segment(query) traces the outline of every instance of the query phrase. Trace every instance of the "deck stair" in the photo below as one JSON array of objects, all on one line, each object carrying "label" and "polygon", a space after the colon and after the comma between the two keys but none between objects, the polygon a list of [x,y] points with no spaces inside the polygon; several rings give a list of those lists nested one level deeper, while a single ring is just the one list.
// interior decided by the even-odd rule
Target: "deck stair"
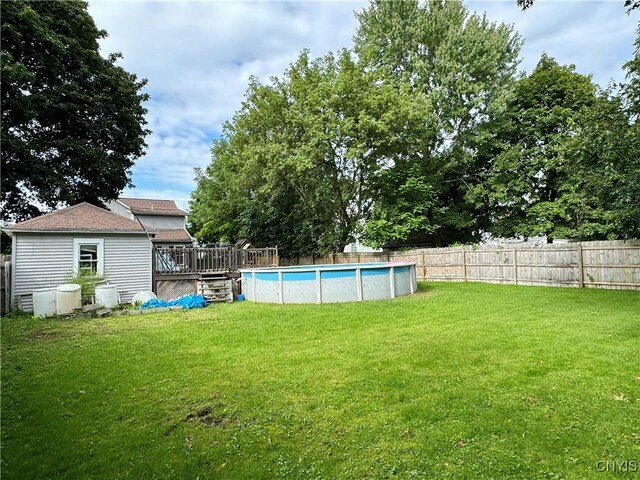
[{"label": "deck stair", "polygon": [[233,302],[233,280],[227,278],[224,272],[212,272],[210,273],[202,273],[199,281],[198,282],[198,293],[204,296],[208,302]]}]

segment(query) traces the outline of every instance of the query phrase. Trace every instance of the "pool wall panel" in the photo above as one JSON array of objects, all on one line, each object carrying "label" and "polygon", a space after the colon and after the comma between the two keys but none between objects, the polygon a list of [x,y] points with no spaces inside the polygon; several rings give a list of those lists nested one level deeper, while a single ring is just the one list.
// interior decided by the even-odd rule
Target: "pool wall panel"
[{"label": "pool wall panel", "polygon": [[394,267],[395,295],[398,296],[408,295],[412,293],[411,288],[411,282],[412,284],[411,275],[411,270],[409,266],[404,267]]},{"label": "pool wall panel", "polygon": [[329,270],[320,272],[321,277],[322,295],[322,299],[323,303],[351,302],[358,301],[356,274],[355,270],[347,270],[333,271]]}]

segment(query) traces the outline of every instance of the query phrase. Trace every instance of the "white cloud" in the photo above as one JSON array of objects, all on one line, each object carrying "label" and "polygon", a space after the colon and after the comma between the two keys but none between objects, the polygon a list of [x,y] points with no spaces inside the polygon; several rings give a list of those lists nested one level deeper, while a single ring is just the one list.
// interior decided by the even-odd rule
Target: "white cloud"
[{"label": "white cloud", "polygon": [[[194,169],[209,164],[211,141],[219,135],[224,121],[229,119],[239,107],[250,76],[254,75],[264,82],[274,75],[280,76],[304,48],[310,49],[313,56],[351,46],[357,23],[353,13],[365,7],[365,1],[285,2],[154,2],[144,1],[130,2],[95,0],[90,2],[89,10],[97,25],[110,33],[101,45],[104,54],[120,50],[124,56],[121,66],[149,81],[148,123],[153,134],[147,138],[148,152],[133,168],[133,178],[136,188],[125,193],[132,196],[174,198],[184,208],[193,185]],[[539,1],[524,13],[515,6],[515,0],[495,1],[468,1],[470,9],[486,13],[490,19],[514,24],[516,29],[525,39],[522,68],[530,72],[544,50],[562,63],[575,63],[579,72],[593,74],[595,80],[604,86],[610,78],[622,79],[621,64],[631,56],[638,14],[626,15],[621,0],[594,2]]]}]

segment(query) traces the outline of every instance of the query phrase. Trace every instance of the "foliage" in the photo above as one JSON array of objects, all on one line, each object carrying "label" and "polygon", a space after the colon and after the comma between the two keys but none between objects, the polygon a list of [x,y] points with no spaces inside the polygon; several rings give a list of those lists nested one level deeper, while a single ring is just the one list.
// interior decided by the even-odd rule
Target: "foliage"
[{"label": "foliage", "polygon": [[358,60],[347,50],[312,61],[305,51],[280,80],[275,78],[270,86],[251,82],[241,109],[226,126],[221,140],[214,142],[211,166],[197,174],[198,186],[192,197],[191,220],[199,238],[210,241],[222,238],[249,237],[258,245],[277,244],[285,256],[338,251],[360,234],[370,244],[378,245],[391,241],[402,240],[417,232],[429,235],[432,242],[467,240],[479,231],[471,208],[464,196],[476,167],[472,154],[479,126],[497,109],[514,77],[520,41],[508,26],[490,23],[486,18],[470,14],[460,1],[427,3],[377,1],[358,15],[360,22],[354,51]]},{"label": "foliage", "polygon": [[184,479],[324,478],[329,479],[553,479],[634,478],[634,474],[598,472],[598,459],[637,459],[640,386],[638,367],[638,292],[626,291],[468,284],[422,284],[418,294],[389,301],[324,305],[274,305],[242,303],[216,305],[209,308],[126,317],[75,320],[1,319],[3,478]]},{"label": "foliage", "polygon": [[95,288],[97,284],[105,281],[105,278],[89,271],[81,270],[77,273],[67,275],[66,282],[70,284],[76,284],[81,286],[81,296],[83,305],[91,302],[95,295]]},{"label": "foliage", "polygon": [[[573,167],[568,176],[568,182],[574,195],[580,199],[584,207],[589,207],[590,211],[576,210],[576,214],[582,214],[578,234],[583,237],[600,238],[640,238],[640,144],[640,126],[639,122],[631,123],[629,113],[622,107],[622,98],[602,93],[594,108],[583,111],[578,118],[575,135],[566,139],[564,155]],[[598,214],[599,222],[593,222],[594,213]]]},{"label": "foliage", "polygon": [[[414,105],[422,105],[426,110],[413,121],[422,123],[423,131],[409,132],[405,137],[405,144],[394,160],[392,171],[381,174],[371,220],[365,229],[365,241],[373,245],[407,239],[412,233],[421,232],[428,243],[437,245],[458,241],[465,242],[478,237],[481,228],[473,205],[466,200],[465,193],[476,180],[475,174],[479,167],[475,153],[480,128],[499,111],[515,76],[521,42],[510,26],[489,22],[486,17],[470,13],[461,1],[431,1],[421,4],[417,0],[398,2],[374,0],[368,8],[358,14],[359,26],[355,39],[355,50],[362,62],[384,82],[407,87],[415,97]],[[417,195],[407,202],[410,190],[416,188]]]},{"label": "foliage", "polygon": [[209,241],[247,236],[257,245],[277,245],[285,255],[292,256],[313,252],[341,251],[352,239],[362,219],[368,216],[373,199],[372,179],[388,161],[390,151],[399,149],[405,143],[404,134],[422,127],[412,125],[413,112],[423,108],[412,104],[413,98],[386,84],[377,83],[374,75],[359,66],[345,49],[336,56],[330,54],[313,61],[304,51],[281,79],[274,79],[270,85],[263,85],[254,80],[250,84],[242,108],[224,128],[223,138],[213,143],[211,164],[206,170],[198,172],[198,186],[192,197],[190,218],[199,238]]},{"label": "foliage", "polygon": [[471,14],[460,0],[401,1],[375,0],[357,16],[359,22],[353,49],[313,60],[305,51],[283,75],[264,85],[252,78],[241,108],[212,147],[212,164],[197,173],[198,188],[192,193],[190,227],[202,241],[214,241],[247,237],[257,245],[277,245],[286,257],[339,251],[355,237],[372,246],[413,244],[436,245],[478,242],[487,231],[498,236],[580,237],[587,239],[622,238],[639,235],[638,120],[640,113],[640,81],[638,53],[626,64],[627,80],[619,92],[599,90],[589,77],[544,55],[530,76],[518,76],[516,71],[521,40],[510,26],[490,22],[483,16]]},{"label": "foliage", "polygon": [[627,73],[626,82],[620,85],[620,93],[603,92],[596,107],[583,113],[579,122],[580,128],[575,137],[568,139],[567,145],[567,154],[577,165],[572,181],[580,191],[596,200],[602,209],[606,211],[611,223],[611,236],[627,238],[640,238],[640,155],[640,25],[637,30],[634,55],[624,66]]},{"label": "foliage", "polygon": [[149,133],[144,127],[146,110],[141,104],[149,97],[141,92],[146,82],[127,72],[116,64],[120,54],[112,54],[106,59],[100,56],[98,41],[108,34],[98,29],[87,11],[87,3],[78,1],[33,2],[17,0],[1,2],[2,66],[2,115],[2,218],[6,220],[20,220],[35,216],[62,203],[86,201],[96,204],[115,198],[122,189],[130,184],[130,170],[135,160],[143,154],[145,135]]},{"label": "foliage", "polygon": [[582,113],[596,107],[596,88],[589,77],[576,73],[573,66],[562,66],[544,54],[530,76],[518,81],[502,115],[486,127],[486,142],[480,153],[488,159],[487,170],[483,173],[482,180],[469,194],[469,198],[475,199],[478,205],[489,206],[490,216],[489,231],[499,237],[530,237],[546,235],[550,238],[582,237],[595,238],[606,236],[612,231],[606,210],[592,200],[574,180],[579,171],[579,165],[567,158],[563,145],[577,133],[576,123]]}]

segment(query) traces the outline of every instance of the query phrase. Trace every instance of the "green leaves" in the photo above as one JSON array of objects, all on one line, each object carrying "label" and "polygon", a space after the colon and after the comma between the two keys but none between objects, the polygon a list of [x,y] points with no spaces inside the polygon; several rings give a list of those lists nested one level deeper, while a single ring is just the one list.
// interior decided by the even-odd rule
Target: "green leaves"
[{"label": "green leaves", "polygon": [[389,85],[377,83],[376,77],[359,66],[347,50],[312,61],[304,51],[281,79],[274,79],[269,86],[254,81],[249,87],[242,108],[226,126],[223,138],[214,144],[212,165],[198,177],[198,187],[192,196],[191,217],[200,239],[211,241],[248,236],[258,244],[276,244],[289,255],[317,252],[341,251],[352,238],[362,219],[368,217],[373,195],[371,178],[386,163],[389,146],[401,142],[406,123],[401,114],[412,105]]},{"label": "green leaves", "polygon": [[[476,155],[482,127],[502,108],[509,88],[514,80],[521,41],[509,26],[489,22],[485,17],[470,14],[461,1],[395,2],[380,0],[374,2],[358,16],[360,24],[356,37],[355,50],[364,64],[383,82],[395,85],[398,90],[405,90],[413,100],[412,124],[393,153],[392,174],[384,176],[384,181],[379,181],[371,218],[364,229],[365,240],[374,245],[387,242],[400,242],[419,234],[423,243],[438,244],[456,242],[466,242],[479,237],[482,221],[465,195],[477,180],[478,163]],[[430,193],[427,200],[422,194],[407,198],[400,193],[404,182],[396,182],[396,178],[413,179],[413,183],[428,186]]]},{"label": "green leaves", "polygon": [[569,201],[569,196],[575,196],[575,190],[571,188],[570,175],[572,167],[564,154],[564,141],[576,134],[575,121],[583,110],[593,107],[596,101],[595,88],[589,77],[575,73],[573,66],[561,66],[544,54],[531,75],[518,81],[513,88],[513,93],[500,117],[486,127],[495,135],[490,141],[493,145],[487,148],[488,171],[483,175],[483,180],[469,196],[477,201],[489,204],[491,215],[490,231],[495,235],[506,237],[531,237],[541,235],[556,237],[576,236],[583,217],[573,210],[584,202],[574,200]]},{"label": "green leaves", "polygon": [[339,251],[356,236],[370,245],[400,245],[404,242],[437,245],[478,241],[485,232],[504,237],[529,236],[604,238],[638,235],[639,162],[638,53],[626,66],[629,75],[622,99],[598,91],[590,78],[544,55],[531,75],[520,78],[516,72],[522,39],[508,26],[471,13],[460,0],[401,1],[375,0],[357,16],[359,21],[353,52],[345,50],[313,60],[305,50],[283,75],[264,85],[252,78],[241,109],[225,127],[223,138],[213,144],[211,165],[198,175],[198,187],[192,196],[191,219],[198,237],[207,242],[248,236],[258,245],[276,245],[288,256]]},{"label": "green leaves", "polygon": [[629,86],[623,87],[624,97],[596,89],[589,76],[577,74],[573,66],[562,66],[544,54],[535,70],[517,83],[501,117],[487,127],[492,133],[483,149],[490,165],[481,182],[468,196],[479,204],[489,204],[491,214],[490,233],[502,237],[546,235],[551,238],[611,239],[637,236],[640,232],[638,174],[640,170],[637,127],[633,122],[634,99]]},{"label": "green leaves", "polygon": [[2,203],[4,219],[20,220],[40,213],[39,204],[46,210],[63,203],[86,201],[98,204],[105,200],[116,198],[120,191],[129,184],[130,170],[135,160],[142,155],[145,147],[144,138],[149,132],[144,129],[146,109],[141,104],[149,98],[141,91],[146,82],[127,72],[116,64],[119,55],[101,58],[97,41],[107,33],[97,28],[88,13],[86,4],[78,1],[52,2],[28,2],[19,0],[1,3],[2,13]]}]

